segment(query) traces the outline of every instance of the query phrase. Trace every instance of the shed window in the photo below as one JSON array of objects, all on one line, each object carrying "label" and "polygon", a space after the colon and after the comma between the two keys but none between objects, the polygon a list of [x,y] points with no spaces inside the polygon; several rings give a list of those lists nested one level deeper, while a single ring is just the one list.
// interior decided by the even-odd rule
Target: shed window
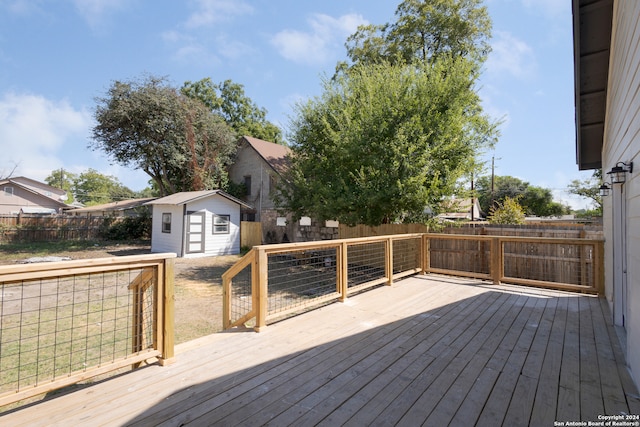
[{"label": "shed window", "polygon": [[229,234],[230,230],[229,223],[230,225],[230,215],[213,215],[213,234]]},{"label": "shed window", "polygon": [[12,196],[13,194],[13,187],[4,187],[4,192],[5,196]]},{"label": "shed window", "polygon": [[171,233],[171,213],[163,213],[162,216],[162,232],[165,233]]}]

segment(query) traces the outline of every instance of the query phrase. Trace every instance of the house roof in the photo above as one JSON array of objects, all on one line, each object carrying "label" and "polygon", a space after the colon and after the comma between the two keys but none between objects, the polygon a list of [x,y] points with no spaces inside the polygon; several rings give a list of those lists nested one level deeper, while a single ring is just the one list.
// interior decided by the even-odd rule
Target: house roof
[{"label": "house roof", "polygon": [[138,199],[131,199],[118,201],[99,205],[94,205],[92,206],[75,209],[71,212],[76,213],[96,212],[101,211],[121,211],[135,208],[143,205],[151,201],[155,200],[155,198],[140,198]]},{"label": "house roof", "polygon": [[19,186],[34,193],[36,193],[61,203],[66,206],[65,204],[61,202],[61,199],[66,197],[66,191],[49,185],[45,183],[21,176],[17,177],[11,177],[0,180],[0,185],[10,184]]},{"label": "house roof", "polygon": [[[0,186],[8,185],[21,187],[25,191],[47,200],[47,203],[53,202],[61,208],[67,208],[70,207],[59,199],[61,198],[51,197],[45,193],[50,189],[55,190],[55,194],[59,196],[66,194],[64,191],[40,182],[23,177],[17,177],[15,178],[9,178],[0,180]],[[33,183],[42,185],[42,187],[36,187]]]},{"label": "house roof", "polygon": [[291,154],[291,149],[286,146],[278,144],[247,136],[243,136],[243,138],[276,172],[281,175],[289,168],[290,164],[289,157]]},{"label": "house roof", "polygon": [[252,208],[252,206],[240,200],[221,190],[205,190],[201,191],[181,192],[147,202],[146,205],[182,205],[213,196],[218,195],[247,208]]},{"label": "house roof", "polygon": [[576,160],[580,170],[602,168],[602,152],[604,132],[604,123],[606,112],[606,92],[608,81],[609,59],[612,29],[613,0],[572,0],[574,41],[575,108],[576,128]]}]

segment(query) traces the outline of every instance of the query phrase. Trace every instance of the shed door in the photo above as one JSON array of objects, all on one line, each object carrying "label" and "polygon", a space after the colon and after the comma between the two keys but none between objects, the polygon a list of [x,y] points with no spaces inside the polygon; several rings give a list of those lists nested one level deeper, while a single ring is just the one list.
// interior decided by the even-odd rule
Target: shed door
[{"label": "shed door", "polygon": [[190,254],[193,253],[203,253],[205,249],[205,212],[187,212],[186,231],[186,253]]}]

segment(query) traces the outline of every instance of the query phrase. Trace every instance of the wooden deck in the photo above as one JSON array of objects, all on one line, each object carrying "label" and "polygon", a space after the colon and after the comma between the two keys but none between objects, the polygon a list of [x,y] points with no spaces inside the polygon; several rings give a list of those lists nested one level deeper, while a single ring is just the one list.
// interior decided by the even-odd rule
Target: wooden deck
[{"label": "wooden deck", "polygon": [[506,285],[498,286],[474,280],[431,275],[414,276],[306,314],[267,327],[264,332],[230,332],[217,334],[178,346],[175,364],[163,367],[154,365],[0,416],[0,425],[25,426],[172,425],[232,426],[241,425],[335,425],[524,426],[552,426],[555,421],[597,421],[599,415],[640,414],[640,399],[625,367],[621,348],[609,318],[609,310],[604,300],[591,296]]}]

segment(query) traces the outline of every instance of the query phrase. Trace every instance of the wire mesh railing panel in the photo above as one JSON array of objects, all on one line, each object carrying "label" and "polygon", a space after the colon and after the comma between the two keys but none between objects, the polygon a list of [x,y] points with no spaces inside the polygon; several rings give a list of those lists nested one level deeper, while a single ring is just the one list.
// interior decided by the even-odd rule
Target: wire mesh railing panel
[{"label": "wire mesh railing panel", "polygon": [[[0,393],[16,391],[35,386],[120,359],[138,351],[154,347],[154,329],[155,269],[130,269],[125,271],[88,274],[6,283],[0,283]],[[135,289],[130,289],[130,285],[135,282]]]},{"label": "wire mesh railing panel", "polygon": [[270,315],[294,308],[305,306],[317,299],[337,293],[337,248],[320,248],[312,250],[293,250],[289,252],[268,254],[268,311]]},{"label": "wire mesh railing panel", "polygon": [[230,306],[230,318],[232,322],[236,320],[240,319],[250,313],[253,308],[252,299],[252,264],[249,264],[232,278],[230,292],[231,297]]},{"label": "wire mesh railing panel", "polygon": [[510,242],[504,242],[503,250],[504,258],[504,276],[514,278],[569,284],[588,287],[595,287],[594,245],[583,244],[523,242]]},{"label": "wire mesh railing panel", "polygon": [[491,263],[491,242],[487,240],[475,239],[471,237],[468,239],[448,239],[447,238],[429,238],[429,250],[430,268],[456,271],[480,274],[489,274]]},{"label": "wire mesh railing panel", "polygon": [[352,287],[360,285],[380,279],[385,278],[385,242],[381,241],[377,242],[352,244],[347,246],[348,272],[348,287]]},{"label": "wire mesh railing panel", "polygon": [[393,273],[396,274],[415,269],[420,268],[421,264],[420,256],[421,252],[422,239],[419,237],[417,238],[392,240],[393,250]]}]

